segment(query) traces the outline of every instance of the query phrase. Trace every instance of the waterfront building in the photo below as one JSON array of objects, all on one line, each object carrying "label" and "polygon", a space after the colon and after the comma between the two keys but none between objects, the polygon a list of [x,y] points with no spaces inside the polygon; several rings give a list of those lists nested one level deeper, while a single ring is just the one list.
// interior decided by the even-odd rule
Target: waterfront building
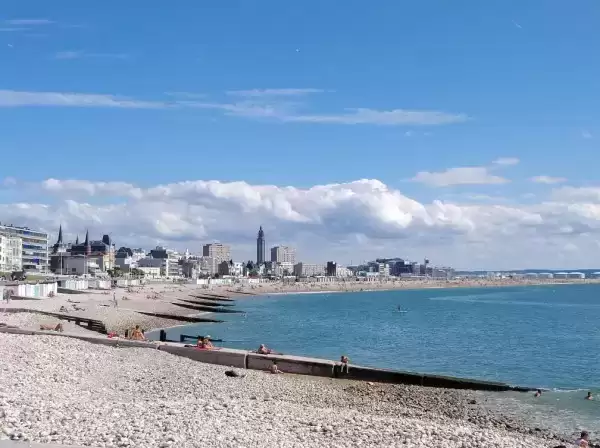
[{"label": "waterfront building", "polygon": [[20,227],[9,224],[0,224],[0,235],[11,238],[20,238],[22,246],[22,269],[30,273],[47,273],[49,270],[49,260],[48,237],[47,233],[31,229],[27,227]]},{"label": "waterfront building", "polygon": [[177,252],[173,250],[167,249],[161,246],[158,246],[150,251],[150,256],[152,259],[161,260],[161,272],[163,276],[170,277],[178,277],[182,276],[182,271],[181,267],[179,263],[180,256]]},{"label": "waterfront building", "polygon": [[22,250],[22,238],[0,235],[0,272],[7,273],[15,271],[21,271],[23,267]]},{"label": "waterfront building", "polygon": [[257,265],[261,265],[265,263],[266,259],[265,261],[266,244],[264,232],[262,228],[262,226],[260,226],[257,238]]},{"label": "waterfront building", "polygon": [[229,262],[231,259],[231,251],[230,246],[219,243],[213,243],[209,244],[205,244],[203,247],[203,256],[212,258],[216,261],[217,265],[222,262],[225,261]]},{"label": "waterfront building", "polygon": [[294,267],[294,275],[300,277],[306,277],[323,276],[325,273],[325,266],[322,264],[315,264],[305,263],[299,262]]},{"label": "waterfront building", "polygon": [[287,246],[276,246],[271,249],[271,262],[282,263],[291,263],[293,266],[296,262],[296,252],[294,248]]}]

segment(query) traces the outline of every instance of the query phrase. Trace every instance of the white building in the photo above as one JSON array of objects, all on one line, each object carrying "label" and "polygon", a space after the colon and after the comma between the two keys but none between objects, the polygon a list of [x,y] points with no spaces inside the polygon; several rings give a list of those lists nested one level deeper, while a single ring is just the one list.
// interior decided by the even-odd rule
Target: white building
[{"label": "white building", "polygon": [[383,276],[388,277],[390,274],[390,268],[388,264],[386,263],[378,263],[378,272],[380,276]]},{"label": "white building", "polygon": [[22,258],[22,240],[18,237],[14,237],[4,236],[0,234],[0,272],[9,272],[22,270],[23,265]]},{"label": "white building", "polygon": [[12,225],[0,224],[0,235],[11,237],[16,237],[22,239],[22,269],[32,273],[49,273],[49,267],[48,234],[44,232],[33,230],[26,227],[20,227]]},{"label": "white building", "polygon": [[287,246],[276,246],[271,249],[271,262],[282,263],[289,263],[293,265],[296,263],[296,251],[294,248]]},{"label": "white building", "polygon": [[353,272],[349,269],[347,267],[341,266],[337,266],[336,271],[336,277],[344,278],[353,276]]},{"label": "white building", "polygon": [[138,266],[137,269],[143,272],[145,277],[150,277],[154,278],[161,277],[162,268],[160,267],[154,267],[150,266],[142,267]]},{"label": "white building", "polygon": [[325,274],[325,265],[321,264],[315,264],[303,263],[301,262],[294,265],[294,275],[300,277],[304,277],[321,276]]}]

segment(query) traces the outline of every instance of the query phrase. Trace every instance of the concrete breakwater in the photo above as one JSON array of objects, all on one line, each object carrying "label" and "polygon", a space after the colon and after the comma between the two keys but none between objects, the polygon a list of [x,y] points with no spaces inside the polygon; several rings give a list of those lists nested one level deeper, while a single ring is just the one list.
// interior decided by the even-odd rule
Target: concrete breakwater
[{"label": "concrete breakwater", "polygon": [[340,366],[334,361],[322,359],[288,355],[264,355],[236,349],[220,348],[213,350],[201,350],[189,347],[185,347],[181,344],[137,341],[78,334],[59,333],[7,327],[0,327],[0,333],[6,333],[30,335],[49,335],[79,339],[92,343],[117,347],[133,347],[157,349],[178,356],[205,363],[252,370],[268,370],[275,360],[280,370],[286,373],[324,377],[385,383],[402,384],[451,389],[463,389],[485,391],[529,391],[534,389],[524,387],[517,387],[503,383],[417,373],[372,368],[363,366],[349,365],[349,373],[340,373]]}]

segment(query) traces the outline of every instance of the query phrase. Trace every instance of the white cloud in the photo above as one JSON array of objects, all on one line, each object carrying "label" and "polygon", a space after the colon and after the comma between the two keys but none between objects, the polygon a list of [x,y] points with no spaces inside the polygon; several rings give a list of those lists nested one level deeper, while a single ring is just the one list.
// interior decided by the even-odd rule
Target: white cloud
[{"label": "white cloud", "polygon": [[581,137],[584,139],[592,139],[593,137],[593,136],[589,131],[585,130],[584,129],[581,133]]},{"label": "white cloud", "polygon": [[395,126],[400,125],[440,125],[465,122],[470,118],[464,114],[454,114],[438,111],[410,110],[399,109],[389,110],[377,110],[365,108],[357,108],[355,109],[346,109],[346,112],[341,114],[328,114],[324,115],[318,114],[292,115],[281,118],[286,121],[317,123],[328,123],[354,125],[359,124],[367,124]]},{"label": "white cloud", "polygon": [[82,57],[84,52],[80,51],[60,51],[62,52],[58,52],[53,56],[57,59],[77,59]]},{"label": "white cloud", "polygon": [[552,193],[552,198],[557,201],[572,202],[595,203],[600,203],[600,187],[576,187],[566,186],[554,190]]},{"label": "white cloud", "polygon": [[[429,203],[418,202],[377,180],[361,180],[340,184],[319,185],[306,189],[268,185],[251,185],[244,182],[190,181],[141,188],[128,182],[96,182],[84,180],[48,179],[25,188],[23,183],[6,182],[3,197],[13,194],[14,200],[0,204],[2,220],[55,232],[61,221],[70,235],[81,234],[89,227],[93,235],[111,232],[118,245],[153,246],[158,241],[178,249],[200,250],[202,242],[217,240],[232,244],[234,257],[241,260],[253,257],[256,230],[260,224],[266,228],[268,243],[281,242],[296,246],[300,257],[306,261],[323,261],[334,259],[343,263],[382,256],[406,256],[419,260],[426,255],[432,256],[434,263],[446,263],[465,268],[500,269],[531,267],[581,268],[600,264],[600,189],[561,189],[555,192],[554,201],[526,205],[515,202],[501,204],[491,199],[475,204],[460,204],[435,200]],[[31,204],[25,200],[25,190],[39,201]]]},{"label": "white cloud", "polygon": [[12,20],[7,20],[4,22],[10,25],[21,25],[28,26],[45,25],[54,24],[55,22],[51,20],[47,19],[10,19]]},{"label": "white cloud", "polygon": [[307,88],[281,88],[279,89],[261,89],[239,90],[234,90],[226,92],[229,95],[235,96],[252,97],[261,97],[284,96],[299,96],[304,95],[325,92],[321,89]]},{"label": "white cloud", "polygon": [[563,177],[555,177],[543,175],[538,175],[540,176],[535,176],[529,179],[534,183],[547,184],[556,184],[563,183],[567,181],[567,179]]},{"label": "white cloud", "polygon": [[167,107],[167,103],[137,100],[111,95],[71,93],[15,91],[11,90],[0,90],[0,107],[52,106],[57,107],[88,107],[111,108],[131,108],[138,109],[161,108]]},{"label": "white cloud", "polygon": [[508,179],[495,175],[491,174],[487,167],[458,167],[451,168],[441,172],[432,172],[422,171],[416,174],[411,180],[420,183],[435,187],[444,187],[456,185],[488,185],[509,183]]},{"label": "white cloud", "polygon": [[511,166],[516,165],[520,163],[520,159],[513,157],[503,157],[497,159],[493,161],[493,164],[503,166]]},{"label": "white cloud", "polygon": [[62,52],[57,52],[54,56],[55,59],[63,60],[78,59],[86,58],[107,59],[127,59],[129,55],[118,53],[90,53],[83,51],[60,51]]},{"label": "white cloud", "polygon": [[[176,93],[167,95],[179,97],[174,101],[155,100],[151,101],[106,94],[16,91],[12,90],[0,90],[0,107],[30,107],[39,106],[72,107],[122,108],[137,109],[182,108],[194,108],[220,111],[226,115],[250,118],[264,118],[286,122],[323,123],[354,125],[362,124],[395,126],[410,125],[439,125],[464,122],[469,119],[465,114],[454,114],[437,111],[422,111],[397,109],[391,110],[377,110],[365,108],[347,109],[342,114],[303,114],[298,112],[299,103],[276,100],[266,101],[258,95],[248,95],[248,99],[231,103],[209,102],[197,101],[201,97],[197,94]],[[54,55],[60,59],[74,59],[82,57],[108,57],[108,54],[88,54],[76,51],[68,51]],[[294,96],[291,91],[300,91],[309,89],[270,89],[277,92],[287,91],[287,96]],[[110,55],[117,57],[126,57],[126,55]]]}]

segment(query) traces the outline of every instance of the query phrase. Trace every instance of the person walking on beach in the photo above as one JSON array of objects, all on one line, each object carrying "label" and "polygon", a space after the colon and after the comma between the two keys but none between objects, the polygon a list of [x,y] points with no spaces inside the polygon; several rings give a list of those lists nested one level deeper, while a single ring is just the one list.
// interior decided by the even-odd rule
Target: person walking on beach
[{"label": "person walking on beach", "polygon": [[115,308],[118,308],[118,302],[116,297],[116,293],[113,293],[113,303]]}]

